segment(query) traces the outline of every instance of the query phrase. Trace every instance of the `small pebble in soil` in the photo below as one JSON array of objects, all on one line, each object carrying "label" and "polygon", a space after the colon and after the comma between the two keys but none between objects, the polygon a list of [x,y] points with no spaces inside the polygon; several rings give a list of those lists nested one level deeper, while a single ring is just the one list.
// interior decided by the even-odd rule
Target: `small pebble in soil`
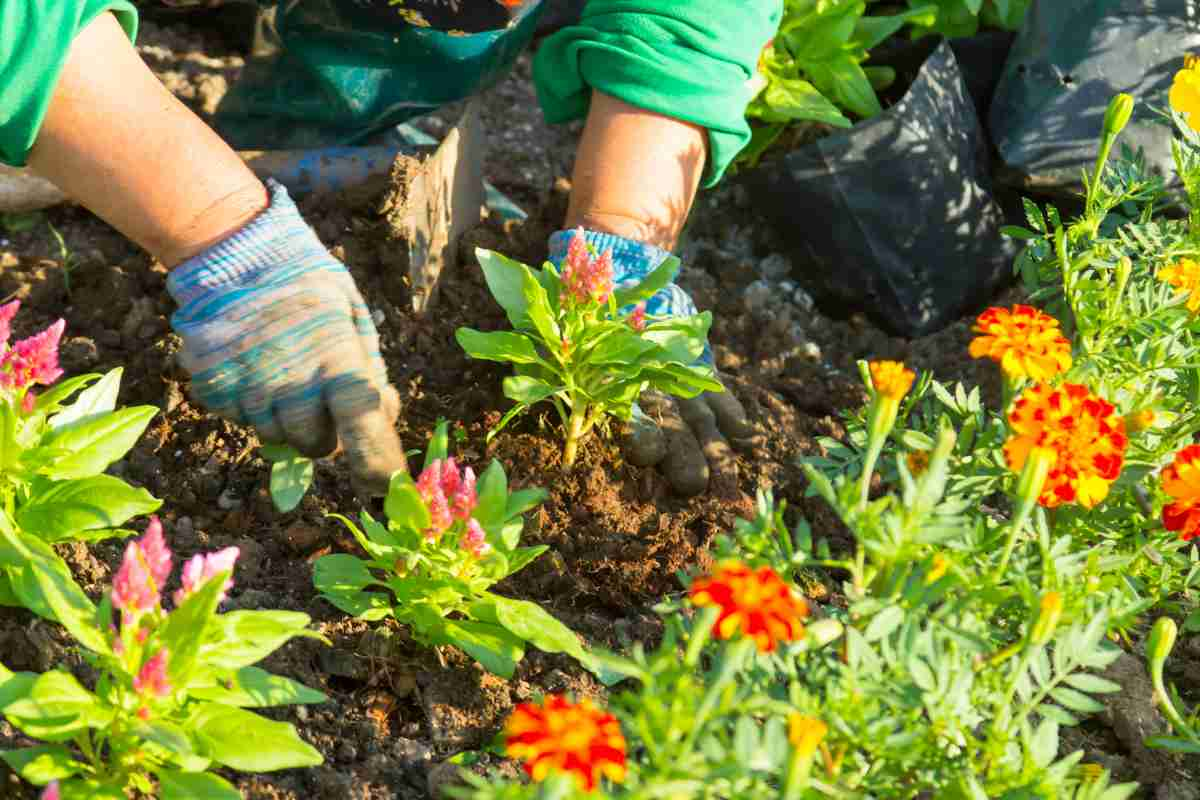
[{"label": "small pebble in soil", "polygon": [[358,756],[357,748],[352,744],[344,740],[337,746],[336,756],[340,761],[347,762],[351,762],[357,760]]},{"label": "small pebble in soil", "polygon": [[313,551],[323,543],[326,537],[322,528],[303,521],[297,521],[284,530],[283,536],[288,546],[298,555],[305,555]]},{"label": "small pebble in soil", "polygon": [[231,487],[226,487],[219,495],[217,499],[217,505],[221,510],[230,511],[241,507],[242,501],[237,492]]},{"label": "small pebble in soil", "polygon": [[398,737],[393,743],[391,749],[391,755],[404,766],[409,767],[428,764],[433,759],[433,750],[428,743],[404,737]]},{"label": "small pebble in soil", "polygon": [[193,520],[187,516],[182,516],[177,519],[175,523],[175,531],[177,536],[185,539],[191,537],[194,532],[194,527]]}]

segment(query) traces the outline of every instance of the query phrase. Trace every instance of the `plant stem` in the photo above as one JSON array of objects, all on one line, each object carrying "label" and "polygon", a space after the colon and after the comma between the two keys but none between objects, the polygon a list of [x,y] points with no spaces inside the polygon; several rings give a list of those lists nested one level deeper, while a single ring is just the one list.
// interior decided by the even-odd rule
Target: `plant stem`
[{"label": "plant stem", "polygon": [[886,440],[886,436],[875,436],[870,443],[863,464],[863,470],[860,480],[860,511],[865,511],[868,505],[871,480],[879,457]]},{"label": "plant stem", "polygon": [[566,441],[563,458],[563,466],[568,469],[573,466],[577,457],[578,445],[586,430],[585,422],[586,418],[585,410],[582,403],[573,404],[571,415],[568,421]]},{"label": "plant stem", "polygon": [[1000,563],[993,577],[993,583],[999,582],[1003,577],[1014,549],[1018,534],[1027,521],[1037,501],[1037,495],[1021,497],[1020,505],[1016,515],[1010,524],[1004,549]]}]

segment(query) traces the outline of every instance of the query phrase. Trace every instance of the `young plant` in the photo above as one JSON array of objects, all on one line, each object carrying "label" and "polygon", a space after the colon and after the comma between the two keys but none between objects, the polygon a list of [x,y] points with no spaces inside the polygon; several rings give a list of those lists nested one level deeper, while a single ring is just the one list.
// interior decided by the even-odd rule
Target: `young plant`
[{"label": "young plant", "polygon": [[579,231],[572,240],[561,273],[549,262],[538,272],[492,251],[476,250],[493,298],[503,307],[514,330],[489,332],[460,327],[455,337],[470,357],[514,364],[515,374],[503,380],[503,393],[517,403],[490,433],[494,435],[519,413],[542,401],[552,402],[565,427],[564,467],[573,466],[580,442],[609,415],[628,421],[633,405],[643,390],[650,388],[681,397],[693,397],[705,391],[724,391],[711,367],[700,363],[711,321],[711,313],[647,320],[643,302],[668,285],[679,269],[679,259],[669,258],[636,286],[614,286],[611,252],[594,257]]},{"label": "young plant", "polygon": [[406,472],[394,475],[384,505],[387,523],[381,524],[364,511],[359,516],[360,525],[338,515],[367,553],[366,559],[347,554],[325,555],[314,564],[314,583],[321,595],[338,608],[361,619],[376,620],[390,616],[409,626],[416,641],[428,646],[451,645],[458,646],[495,674],[511,677],[527,642],[546,652],[565,652],[584,662],[585,654],[576,635],[536,604],[491,593],[489,587],[526,566],[546,550],[545,546],[519,547],[524,513],[540,504],[546,493],[538,488],[509,492],[504,471],[497,460],[477,479],[471,467],[460,470],[454,459],[447,456],[447,425],[440,423],[427,451],[423,471],[415,482]]},{"label": "young plant", "polygon": [[[192,557],[183,567],[180,588],[172,594],[173,610],[164,609],[163,597],[174,559],[157,518],[153,518],[144,536],[128,545],[111,591],[96,608],[79,591],[67,588],[50,571],[34,570],[46,602],[83,648],[98,677],[90,690],[68,672],[14,673],[0,666],[0,713],[15,727],[43,744],[0,753],[0,758],[33,785],[53,785],[47,794],[67,800],[124,800],[131,791],[168,800],[203,797],[215,800],[238,800],[240,793],[224,779],[208,771],[213,765],[255,773],[321,764],[321,754],[298,737],[292,725],[267,719],[247,709],[324,702],[322,693],[252,666],[294,637],[322,638],[306,628],[310,618],[301,613],[280,611],[238,611],[222,614],[217,609],[231,585],[237,548]],[[21,539],[0,525],[0,557],[39,561],[45,554],[24,548]]]},{"label": "young plant", "polygon": [[[114,476],[103,474],[108,467],[128,453],[158,410],[152,406],[115,409],[122,371],[119,367],[102,376],[91,374],[61,379],[57,350],[65,324],[60,320],[33,337],[10,343],[12,321],[19,308],[19,300],[0,306],[0,510],[19,536],[47,544],[68,541],[93,541],[132,534],[120,527],[136,516],[157,511],[162,501]],[[26,565],[0,565],[0,603],[25,606],[46,616],[49,610],[37,601]],[[69,576],[65,564],[57,560],[58,572]]]}]

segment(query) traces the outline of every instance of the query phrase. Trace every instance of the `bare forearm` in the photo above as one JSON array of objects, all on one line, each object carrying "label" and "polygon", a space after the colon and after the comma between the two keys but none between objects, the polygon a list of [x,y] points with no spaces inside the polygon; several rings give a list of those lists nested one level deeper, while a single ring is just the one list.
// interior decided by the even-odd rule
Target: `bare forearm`
[{"label": "bare forearm", "polygon": [[31,167],[170,267],[230,235],[267,206],[265,187],[219,137],[163,87],[141,60],[113,16],[104,13],[78,35],[57,85],[48,112],[28,160]]},{"label": "bare forearm", "polygon": [[566,224],[614,234],[673,250],[691,208],[707,162],[707,132],[699,126],[641,109],[597,91],[594,95],[577,156]]}]

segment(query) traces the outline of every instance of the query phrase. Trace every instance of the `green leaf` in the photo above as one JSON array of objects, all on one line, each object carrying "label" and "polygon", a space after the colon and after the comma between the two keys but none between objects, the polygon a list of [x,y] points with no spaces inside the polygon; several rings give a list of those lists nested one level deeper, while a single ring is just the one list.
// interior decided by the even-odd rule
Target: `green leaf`
[{"label": "green leaf", "polygon": [[411,476],[406,473],[398,472],[392,476],[384,506],[385,514],[390,522],[420,531],[426,530],[431,524],[430,514]]},{"label": "green leaf", "polygon": [[505,522],[509,495],[506,476],[502,467],[498,460],[493,460],[477,481],[477,495],[478,501],[473,515],[485,530],[491,531],[497,528]]},{"label": "green leaf", "polygon": [[548,653],[565,653],[579,659],[584,658],[584,651],[576,634],[538,605],[529,601],[517,600],[488,593],[483,601],[472,605],[472,613],[489,605],[494,609],[495,621],[521,639]]},{"label": "green leaf", "polygon": [[4,714],[14,725],[31,737],[49,742],[61,742],[70,740],[83,729],[105,727],[112,721],[115,712],[83,687],[68,673],[56,670],[38,676],[25,696],[17,699],[4,708]]},{"label": "green leaf", "polygon": [[507,560],[508,562],[506,576],[511,575],[519,571],[536,559],[550,548],[546,545],[539,545],[531,547],[518,548],[507,554]]},{"label": "green leaf", "polygon": [[35,412],[52,413],[60,407],[65,401],[69,397],[77,391],[100,378],[99,374],[93,373],[70,377],[60,381],[43,393],[37,396],[34,406]]},{"label": "green leaf", "polygon": [[155,774],[159,782],[160,800],[242,800],[242,794],[232,785],[218,776],[208,772],[186,772],[163,770],[157,770]]},{"label": "green leaf", "polygon": [[148,722],[136,721],[133,725],[133,732],[144,740],[152,742],[162,747],[181,759],[188,760],[197,758],[192,743],[182,728],[175,724],[162,719],[156,719]]},{"label": "green leaf", "polygon": [[134,517],[154,512],[161,506],[161,502],[144,489],[133,487],[118,478],[108,475],[97,475],[88,478],[54,483],[31,499],[17,510],[16,519],[18,526],[25,531],[50,542],[73,538],[79,532],[119,527]]},{"label": "green leaf", "polygon": [[1099,713],[1105,710],[1105,706],[1087,695],[1075,690],[1063,687],[1059,687],[1051,691],[1050,695],[1055,701],[1069,710],[1087,714]]},{"label": "green leaf", "polygon": [[212,703],[201,703],[192,711],[185,726],[197,743],[199,751],[216,762],[235,769],[247,772],[268,772],[283,769],[315,766],[323,763],[323,758],[317,750],[299,738],[294,727],[290,724],[273,721],[239,708]]},{"label": "green leaf", "polygon": [[56,780],[61,780],[74,776],[84,769],[85,765],[75,760],[70,750],[65,745],[39,745],[16,750],[0,751],[0,758],[15,772],[30,783],[41,786]]},{"label": "green leaf", "polygon": [[155,406],[138,406],[120,410],[96,419],[82,421],[79,425],[51,434],[44,444],[64,453],[39,471],[53,479],[83,478],[99,474],[128,453],[158,411]]},{"label": "green leaf", "polygon": [[205,633],[205,642],[201,649],[200,663],[220,669],[237,669],[255,664],[294,637],[310,638],[327,643],[323,636],[306,628],[310,621],[308,615],[298,612],[273,610],[269,611],[236,611],[214,616]]},{"label": "green leaf", "polygon": [[428,469],[435,460],[445,460],[448,456],[449,445],[448,428],[448,422],[444,419],[439,419],[426,450],[423,469]]},{"label": "green leaf", "polygon": [[183,603],[171,612],[159,633],[160,642],[169,650],[168,670],[171,684],[175,686],[186,686],[189,682],[203,643],[203,637],[199,634],[208,628],[210,620],[214,619],[226,581],[230,573],[226,572],[213,577],[185,599]]},{"label": "green leaf", "polygon": [[543,363],[538,355],[532,341],[525,334],[505,331],[483,332],[464,327],[456,330],[456,339],[465,352],[472,358],[509,363],[532,364]]},{"label": "green leaf", "polygon": [[653,356],[663,361],[675,362],[681,365],[692,365],[703,352],[712,317],[711,312],[704,312],[687,317],[675,317],[651,323],[642,334],[643,338],[653,342],[662,348],[662,352]]},{"label": "green leaf", "polygon": [[382,585],[382,582],[371,573],[366,562],[349,554],[332,554],[318,558],[314,564],[314,585],[320,592],[336,592],[341,593],[359,591],[371,585]]},{"label": "green leaf", "polygon": [[311,486],[314,475],[313,461],[294,451],[288,458],[273,461],[270,474],[270,493],[275,507],[282,513],[290,512],[298,506]]},{"label": "green leaf", "polygon": [[74,402],[48,420],[51,429],[64,430],[98,418],[115,410],[123,371],[123,367],[116,367],[104,375],[99,381],[82,392]]},{"label": "green leaf", "polygon": [[616,288],[614,292],[615,303],[620,310],[653,296],[669,284],[678,274],[681,264],[680,260],[674,256],[669,256],[638,284],[628,288]]},{"label": "green leaf", "polygon": [[235,671],[220,670],[212,673],[212,685],[197,686],[193,684],[188,691],[190,697],[241,707],[269,707],[287,705],[325,703],[328,698],[322,693],[286,677],[275,675],[257,667],[245,667]]},{"label": "green leaf", "polygon": [[512,679],[516,665],[523,657],[524,651],[521,640],[500,626],[484,622],[465,620],[443,620],[437,639],[442,643],[457,646],[474,658],[488,671],[503,678]]},{"label": "green leaf", "polygon": [[1069,727],[1073,727],[1079,725],[1079,720],[1068,712],[1059,707],[1049,703],[1044,703],[1039,705],[1037,710],[1044,718],[1053,720],[1061,725]]},{"label": "green leaf", "polygon": [[587,356],[586,360],[589,365],[611,364],[628,365],[634,365],[644,355],[656,349],[654,342],[646,340],[638,333],[634,332],[631,327],[608,336],[595,347]]},{"label": "green leaf", "polygon": [[563,338],[547,293],[544,287],[530,271],[526,270],[523,279],[523,289],[527,306],[527,314],[530,323],[545,343],[549,346],[557,345]]},{"label": "green leaf", "polygon": [[1101,694],[1118,692],[1122,690],[1121,686],[1114,682],[1089,673],[1078,672],[1068,675],[1065,679],[1065,683],[1076,689],[1084,692]]},{"label": "green leaf", "polygon": [[1031,754],[1036,764],[1043,769],[1047,768],[1054,760],[1058,752],[1059,734],[1059,724],[1051,719],[1044,719],[1038,727],[1031,741]]},{"label": "green leaf", "polygon": [[545,502],[549,495],[544,489],[534,487],[514,491],[508,497],[505,513],[506,520],[510,520],[531,510]]},{"label": "green leaf", "polygon": [[862,67],[846,54],[828,61],[808,65],[808,73],[819,90],[832,98],[834,102],[862,117],[869,119],[881,113],[882,108],[869,79]]},{"label": "green leaf", "polygon": [[7,469],[15,465],[21,454],[21,449],[16,439],[16,430],[17,418],[8,400],[0,400],[0,468]]},{"label": "green leaf", "polygon": [[553,395],[562,388],[552,386],[538,379],[526,376],[516,375],[507,377],[502,381],[503,392],[505,396],[519,403],[527,405],[533,405]]},{"label": "green leaf", "polygon": [[886,637],[896,630],[904,622],[904,611],[898,606],[891,605],[884,608],[872,618],[864,632],[864,636],[868,642],[877,641]]},{"label": "green leaf", "polygon": [[768,85],[763,97],[772,114],[763,118],[768,122],[797,121],[810,121],[819,122],[840,128],[852,128],[852,122],[809,81],[800,79],[779,79]]},{"label": "green leaf", "polygon": [[30,562],[24,567],[9,571],[8,575],[15,593],[26,607],[44,617],[59,622],[81,644],[96,653],[106,655],[111,652],[106,633],[95,624],[96,608],[71,576],[69,568],[47,545],[31,543]]},{"label": "green leaf", "polygon": [[529,321],[527,309],[528,305],[523,288],[526,274],[532,276],[531,270],[527,266],[493,251],[477,248],[475,252],[484,273],[485,280],[493,297],[504,310],[513,328],[520,329],[527,328]]}]

